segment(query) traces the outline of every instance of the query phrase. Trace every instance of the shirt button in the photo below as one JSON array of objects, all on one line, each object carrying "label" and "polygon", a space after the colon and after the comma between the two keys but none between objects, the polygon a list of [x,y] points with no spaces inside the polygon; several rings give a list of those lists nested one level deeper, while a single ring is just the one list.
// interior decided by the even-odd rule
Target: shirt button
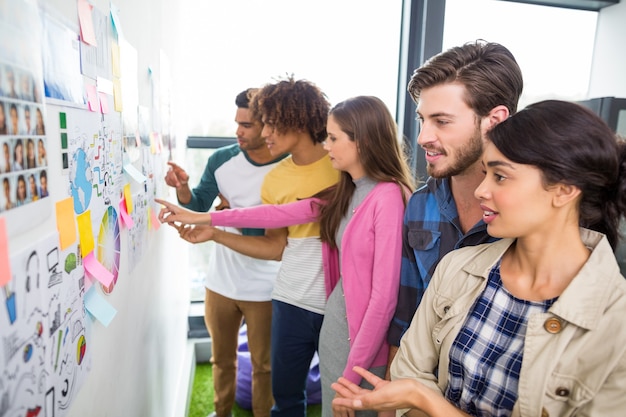
[{"label": "shirt button", "polygon": [[564,397],[565,397],[569,396],[570,392],[569,389],[568,389],[564,387],[558,387],[555,392],[557,396]]},{"label": "shirt button", "polygon": [[561,321],[559,319],[552,317],[554,318],[550,318],[545,321],[544,326],[545,330],[550,333],[553,334],[559,333],[561,331],[562,327]]},{"label": "shirt button", "polygon": [[544,408],[542,408],[541,417],[549,417],[549,415],[548,411]]}]

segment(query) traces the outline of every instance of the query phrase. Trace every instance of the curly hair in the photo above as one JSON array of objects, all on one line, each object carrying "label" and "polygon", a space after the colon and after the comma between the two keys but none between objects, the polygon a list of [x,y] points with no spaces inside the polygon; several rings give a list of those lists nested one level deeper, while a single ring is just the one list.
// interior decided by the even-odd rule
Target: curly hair
[{"label": "curly hair", "polygon": [[267,84],[251,97],[250,108],[254,117],[273,127],[279,133],[285,133],[289,131],[301,131],[309,133],[314,143],[320,143],[324,141],[327,135],[326,126],[330,105],[326,95],[314,84],[306,80],[295,80],[291,76],[272,84]]}]

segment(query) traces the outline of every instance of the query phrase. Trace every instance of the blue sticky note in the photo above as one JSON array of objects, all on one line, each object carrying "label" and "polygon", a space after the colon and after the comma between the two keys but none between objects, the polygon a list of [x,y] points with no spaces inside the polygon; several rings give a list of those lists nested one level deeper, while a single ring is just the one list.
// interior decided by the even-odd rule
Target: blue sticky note
[{"label": "blue sticky note", "polygon": [[107,328],[117,312],[115,308],[108,303],[100,294],[97,290],[96,286],[92,286],[86,293],[84,299],[85,307],[89,313]]}]

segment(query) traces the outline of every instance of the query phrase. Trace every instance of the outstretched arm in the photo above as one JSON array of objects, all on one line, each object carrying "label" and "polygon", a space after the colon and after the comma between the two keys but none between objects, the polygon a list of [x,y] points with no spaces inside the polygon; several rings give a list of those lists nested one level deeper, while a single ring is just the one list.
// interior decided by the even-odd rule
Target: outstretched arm
[{"label": "outstretched arm", "polygon": [[187,225],[192,225],[196,224],[205,225],[211,225],[211,214],[198,212],[187,209],[161,199],[155,199],[156,202],[164,206],[160,211],[158,218],[163,223]]},{"label": "outstretched arm", "polygon": [[168,223],[172,226],[177,229],[181,238],[191,243],[200,243],[212,240],[242,254],[259,259],[273,260],[280,261],[282,258],[282,253],[287,242],[287,228],[275,229],[265,229],[265,236],[253,236],[241,235],[222,230],[211,226],[201,225],[178,225],[174,223]]}]

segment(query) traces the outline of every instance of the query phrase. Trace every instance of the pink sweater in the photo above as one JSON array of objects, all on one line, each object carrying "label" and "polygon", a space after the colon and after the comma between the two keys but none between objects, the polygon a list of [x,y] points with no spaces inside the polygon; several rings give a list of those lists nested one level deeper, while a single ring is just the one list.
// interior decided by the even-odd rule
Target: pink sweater
[{"label": "pink sweater", "polygon": [[[331,249],[328,244],[323,244],[323,254],[326,294],[330,295],[342,275],[351,350],[342,376],[358,384],[362,378],[351,369],[356,365],[366,368],[386,366],[389,346],[386,341],[386,334],[396,306],[399,288],[404,204],[398,184],[385,182],[377,184],[356,209],[344,232],[342,239],[341,273],[339,269],[338,251]],[[249,208],[226,210],[211,213],[212,225],[219,226],[276,228],[317,221],[317,199],[307,199],[284,205],[265,205]]]}]

